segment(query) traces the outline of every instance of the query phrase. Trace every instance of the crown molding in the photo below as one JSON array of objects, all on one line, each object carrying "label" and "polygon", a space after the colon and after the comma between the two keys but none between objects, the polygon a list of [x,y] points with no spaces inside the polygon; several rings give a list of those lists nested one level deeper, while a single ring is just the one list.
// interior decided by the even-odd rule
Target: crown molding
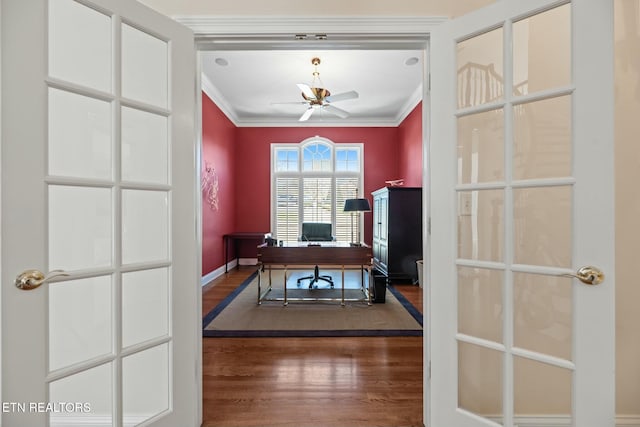
[{"label": "crown molding", "polygon": [[201,73],[201,84],[202,90],[216,105],[225,115],[236,127],[241,126],[238,124],[239,120],[232,105],[226,102],[225,98],[220,92],[213,84],[210,80],[205,73]]},{"label": "crown molding", "polygon": [[423,99],[423,85],[421,84],[413,93],[411,97],[407,101],[401,109],[397,116],[395,121],[397,126],[399,126]]},{"label": "crown molding", "polygon": [[171,17],[191,29],[196,37],[242,35],[271,34],[366,34],[370,33],[381,34],[410,35],[414,37],[420,35],[427,36],[432,29],[448,19],[447,17],[425,17],[403,16],[394,17],[330,16],[310,17],[302,16],[298,17],[290,16],[216,16],[194,15],[180,15]]}]

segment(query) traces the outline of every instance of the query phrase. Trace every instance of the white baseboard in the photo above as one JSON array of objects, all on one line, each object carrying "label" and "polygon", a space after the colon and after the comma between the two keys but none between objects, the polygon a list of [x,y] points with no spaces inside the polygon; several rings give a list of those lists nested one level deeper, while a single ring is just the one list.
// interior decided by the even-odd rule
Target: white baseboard
[{"label": "white baseboard", "polygon": [[[201,287],[206,285],[217,278],[225,274],[225,266],[223,265],[217,269],[201,277]],[[234,268],[239,265],[247,265],[251,266],[253,265],[257,265],[258,261],[257,258],[241,258],[230,261],[227,265],[227,270],[230,270]]]},{"label": "white baseboard", "polygon": [[[49,426],[54,427],[110,427],[114,425],[110,416],[61,416],[51,416]],[[136,416],[126,417],[124,421],[124,425],[138,425],[151,417],[152,415],[147,416]]]},{"label": "white baseboard", "polygon": [[640,427],[640,415],[626,415],[622,416],[617,416],[616,419],[616,427]]},{"label": "white baseboard", "polygon": [[[549,415],[530,415],[528,416],[516,416],[514,420],[514,427],[570,427],[573,425],[570,418],[565,416]],[[640,427],[640,415],[621,415],[616,417],[616,427]],[[502,423],[500,417],[488,417],[488,418],[498,423]]]},{"label": "white baseboard", "polygon": [[[223,265],[217,269],[212,271],[204,276],[201,277],[201,287],[206,285],[215,279],[225,274],[225,266]],[[228,263],[227,264],[227,270],[230,270],[234,268],[238,265],[238,261],[239,260],[235,259]]]}]

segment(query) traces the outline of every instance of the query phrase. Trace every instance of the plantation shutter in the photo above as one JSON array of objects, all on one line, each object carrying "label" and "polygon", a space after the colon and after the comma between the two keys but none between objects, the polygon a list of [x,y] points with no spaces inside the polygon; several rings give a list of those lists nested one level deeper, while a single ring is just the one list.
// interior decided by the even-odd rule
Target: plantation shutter
[{"label": "plantation shutter", "polygon": [[337,241],[348,242],[352,242],[357,234],[357,218],[353,217],[354,235],[352,239],[352,232],[351,223],[352,217],[350,212],[344,212],[345,200],[357,197],[357,191],[359,180],[357,177],[336,177],[335,207],[336,217],[336,224],[334,234],[336,237]]},{"label": "plantation shutter", "polygon": [[299,180],[297,177],[289,178],[278,177],[276,180],[276,221],[275,238],[279,240],[290,241],[297,241],[299,236],[299,214],[300,210],[299,197]]},{"label": "plantation shutter", "polygon": [[332,223],[332,180],[329,176],[325,178],[303,178],[303,222],[309,222]]}]

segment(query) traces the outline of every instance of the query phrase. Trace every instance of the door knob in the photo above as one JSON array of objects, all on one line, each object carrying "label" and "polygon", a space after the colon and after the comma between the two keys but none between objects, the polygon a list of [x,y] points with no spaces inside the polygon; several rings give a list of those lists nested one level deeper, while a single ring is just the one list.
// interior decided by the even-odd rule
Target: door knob
[{"label": "door knob", "polygon": [[62,270],[52,270],[46,276],[41,272],[37,270],[26,270],[16,277],[15,282],[16,287],[23,290],[31,290],[36,288],[48,281],[54,277],[63,276],[69,276],[69,273],[67,273]]},{"label": "door knob", "polygon": [[576,274],[562,274],[562,276],[569,277],[577,278],[582,282],[588,285],[597,285],[603,282],[604,278],[604,274],[601,270],[596,267],[592,266],[584,266],[577,270]]}]

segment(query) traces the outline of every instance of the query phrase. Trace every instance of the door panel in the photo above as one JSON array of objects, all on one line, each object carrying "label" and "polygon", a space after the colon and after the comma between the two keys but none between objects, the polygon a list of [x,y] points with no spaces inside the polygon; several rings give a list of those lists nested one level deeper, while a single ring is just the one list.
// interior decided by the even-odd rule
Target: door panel
[{"label": "door panel", "polygon": [[[432,262],[431,292],[432,310],[432,426],[454,425],[459,427],[537,425],[613,426],[614,422],[613,365],[614,308],[612,201],[613,186],[612,65],[612,6],[586,1],[504,1],[452,21],[434,32],[431,45],[434,61],[432,78],[433,122],[431,182],[439,183],[432,190]],[[588,263],[605,270],[607,279],[600,286],[589,286],[567,276]],[[587,208],[595,193],[598,197],[597,209]],[[596,390],[583,387],[601,381]]]},{"label": "door panel", "polygon": [[[194,426],[198,424],[198,305],[199,273],[195,217],[197,189],[195,166],[195,53],[191,31],[132,0],[35,0],[30,2],[2,1],[3,55],[2,247],[16,250],[3,251],[2,330],[3,345],[2,384],[3,400],[36,406],[2,413],[3,425],[33,425]],[[16,275],[31,268],[45,272],[63,270],[67,274],[50,280],[28,292],[12,286]]]}]

